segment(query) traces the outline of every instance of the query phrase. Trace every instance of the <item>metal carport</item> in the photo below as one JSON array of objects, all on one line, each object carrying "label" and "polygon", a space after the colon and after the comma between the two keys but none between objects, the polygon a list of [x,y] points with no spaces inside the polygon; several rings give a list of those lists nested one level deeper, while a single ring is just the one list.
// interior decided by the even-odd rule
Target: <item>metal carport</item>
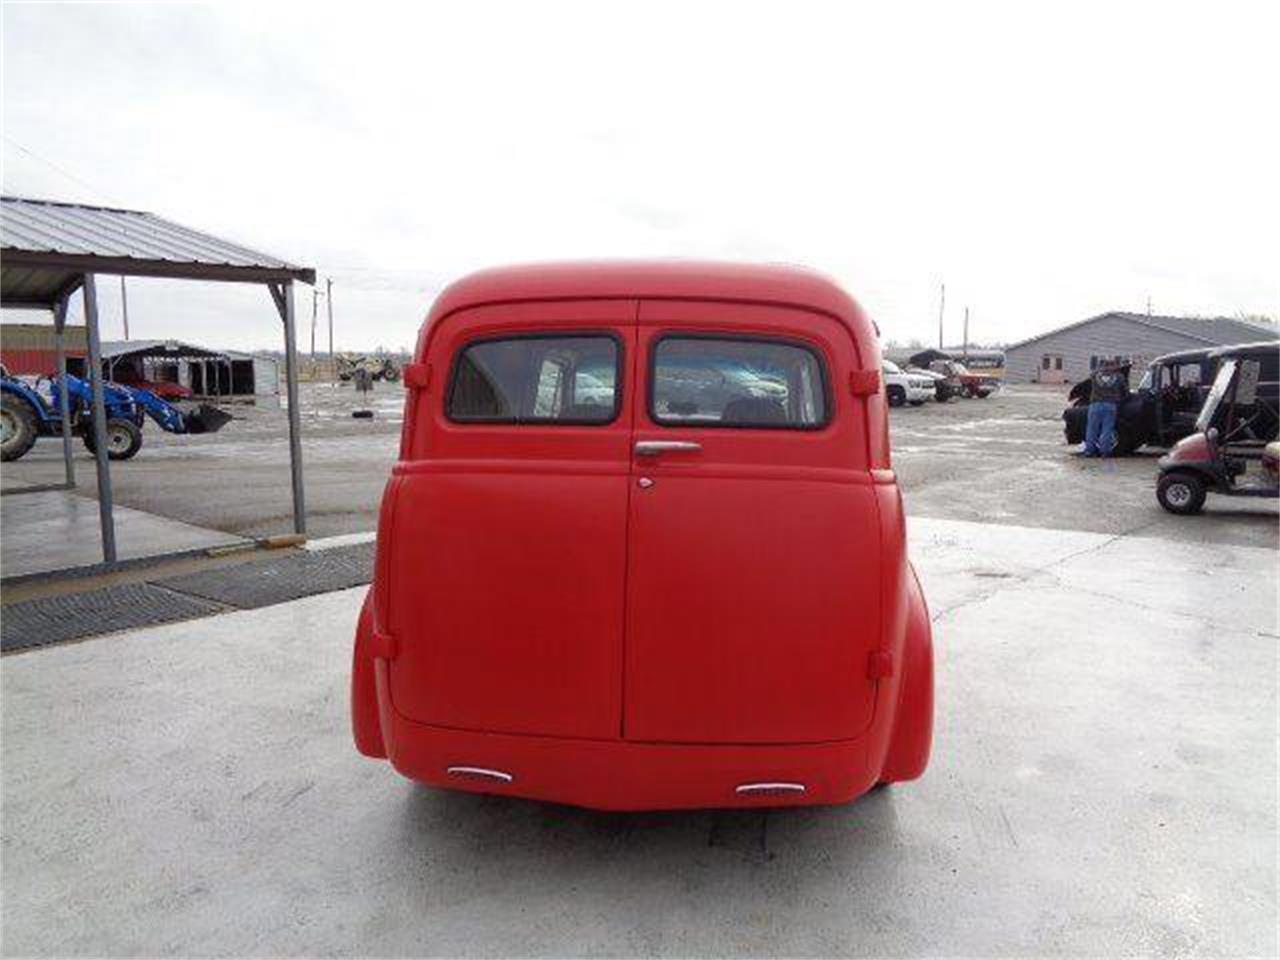
[{"label": "metal carport", "polygon": [[[101,353],[95,281],[96,274],[259,284],[266,286],[282,320],[284,332],[291,474],[295,533],[305,536],[306,524],[300,437],[293,281],[314,284],[316,272],[140,211],[16,197],[0,197],[0,307],[51,310],[57,338],[59,375],[65,374],[63,335],[69,298],[78,290],[82,293],[89,357],[88,368],[92,390],[98,497],[104,563],[115,564],[116,552],[110,470],[107,451]],[[67,488],[74,487],[69,415],[63,390],[63,446]]]}]

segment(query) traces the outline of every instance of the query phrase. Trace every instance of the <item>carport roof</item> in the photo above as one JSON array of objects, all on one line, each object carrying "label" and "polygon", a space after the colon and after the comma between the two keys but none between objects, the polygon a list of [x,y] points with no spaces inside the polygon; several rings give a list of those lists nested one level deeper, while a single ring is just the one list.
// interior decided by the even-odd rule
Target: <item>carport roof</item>
[{"label": "carport roof", "polygon": [[101,345],[101,357],[105,360],[112,360],[127,356],[162,357],[192,359],[230,359],[226,352],[207,349],[183,341],[150,339],[151,340],[105,341]]},{"label": "carport roof", "polygon": [[316,272],[141,211],[14,197],[0,197],[0,301],[4,306],[50,308],[74,288],[85,272],[198,280],[269,283],[296,280],[314,284]]}]

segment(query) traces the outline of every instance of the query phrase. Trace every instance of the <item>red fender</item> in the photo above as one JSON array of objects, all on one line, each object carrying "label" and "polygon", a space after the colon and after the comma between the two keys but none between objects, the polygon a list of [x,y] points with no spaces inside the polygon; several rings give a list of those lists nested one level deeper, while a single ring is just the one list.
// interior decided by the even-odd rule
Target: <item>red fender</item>
[{"label": "red fender", "polygon": [[372,648],[374,627],[373,608],[373,591],[371,587],[366,595],[359,615],[354,648],[351,695],[351,714],[353,733],[356,746],[361,754],[375,758],[386,758],[387,754],[380,725],[375,673],[375,661]]},{"label": "red fender", "polygon": [[891,742],[880,777],[880,782],[908,781],[920,777],[926,769],[931,751],[933,719],[933,661],[931,625],[927,606],[914,569],[909,565],[911,575],[908,584],[908,617],[903,656],[903,668]]}]

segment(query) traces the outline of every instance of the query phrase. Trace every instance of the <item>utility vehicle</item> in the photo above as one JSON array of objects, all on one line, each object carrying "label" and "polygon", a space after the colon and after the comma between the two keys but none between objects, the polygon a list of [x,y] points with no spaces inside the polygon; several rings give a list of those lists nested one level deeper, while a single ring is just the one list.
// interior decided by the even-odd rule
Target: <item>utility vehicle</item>
[{"label": "utility vehicle", "polygon": [[1277,397],[1274,391],[1264,391],[1263,370],[1280,355],[1280,341],[1231,347],[1210,354],[1217,363],[1217,372],[1195,424],[1195,432],[1181,439],[1159,462],[1156,491],[1159,504],[1174,514],[1193,514],[1202,510],[1208,493],[1231,496],[1276,498],[1280,493],[1277,481]]},{"label": "utility vehicle", "polygon": [[887,399],[890,407],[899,407],[908,403],[917,407],[935,396],[935,388],[933,379],[919,372],[902,370],[897,364],[885,359],[882,364]]}]

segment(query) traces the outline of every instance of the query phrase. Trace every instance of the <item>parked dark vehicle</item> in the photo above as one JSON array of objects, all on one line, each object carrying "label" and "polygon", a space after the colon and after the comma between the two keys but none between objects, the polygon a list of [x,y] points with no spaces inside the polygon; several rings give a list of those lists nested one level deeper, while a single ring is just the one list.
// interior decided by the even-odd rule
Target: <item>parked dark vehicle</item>
[{"label": "parked dark vehicle", "polygon": [[[1250,350],[1261,345],[1245,344],[1177,352],[1158,357],[1150,363],[1137,388],[1118,408],[1116,455],[1129,455],[1145,445],[1168,447],[1197,430],[1195,424],[1222,359],[1234,355],[1234,351]],[[1065,442],[1076,445],[1084,442],[1092,380],[1082,380],[1071,388],[1068,407],[1063,414]],[[1260,387],[1265,395],[1275,397],[1280,376],[1280,355],[1275,344],[1263,345],[1271,354],[1262,362]]]},{"label": "parked dark vehicle", "polygon": [[[1213,352],[1219,362],[1217,373],[1198,417],[1195,432],[1181,439],[1166,456],[1160,458],[1156,494],[1161,507],[1175,514],[1195,514],[1202,509],[1209,491],[1222,495],[1275,498],[1280,495],[1280,476],[1278,472],[1280,421],[1276,383],[1263,380],[1269,365],[1274,369],[1280,350],[1280,343],[1262,343]],[[1258,462],[1260,470],[1249,472],[1249,463]]]},{"label": "parked dark vehicle", "polygon": [[961,373],[962,367],[954,361],[946,360],[935,360],[929,364],[929,371],[936,375],[935,388],[936,393],[935,398],[938,402],[945,402],[951,398],[963,395],[965,388]]}]

